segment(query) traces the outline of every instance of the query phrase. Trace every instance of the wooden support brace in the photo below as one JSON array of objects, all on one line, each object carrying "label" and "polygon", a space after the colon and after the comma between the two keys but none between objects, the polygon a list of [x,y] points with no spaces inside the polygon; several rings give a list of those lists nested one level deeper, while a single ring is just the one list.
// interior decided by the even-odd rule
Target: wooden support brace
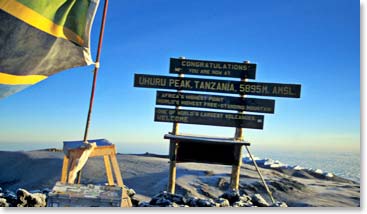
[{"label": "wooden support brace", "polygon": [[117,183],[118,186],[123,187],[124,187],[124,186],[121,174],[118,163],[116,157],[115,153],[114,155],[110,155],[111,162],[112,164],[112,168],[113,168]]},{"label": "wooden support brace", "polygon": [[62,183],[66,183],[67,181],[68,172],[69,164],[69,159],[65,154],[63,161],[62,171],[61,176],[61,181]]},{"label": "wooden support brace", "polygon": [[114,185],[114,181],[112,172],[111,167],[110,160],[108,155],[104,155],[103,158],[104,158],[104,162],[105,166],[107,179],[108,183],[108,185]]}]

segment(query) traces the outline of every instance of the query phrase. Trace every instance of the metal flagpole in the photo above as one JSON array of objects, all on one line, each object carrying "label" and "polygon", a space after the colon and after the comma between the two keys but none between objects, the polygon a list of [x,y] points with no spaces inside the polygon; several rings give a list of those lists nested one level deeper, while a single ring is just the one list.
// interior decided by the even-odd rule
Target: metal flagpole
[{"label": "metal flagpole", "polygon": [[93,78],[93,83],[92,87],[90,100],[88,114],[86,124],[83,141],[86,142],[88,137],[89,128],[92,110],[93,106],[95,89],[96,85],[96,81],[99,68],[100,56],[102,45],[103,38],[105,25],[106,18],[108,5],[108,0],[105,0],[105,2],[103,12],[102,21],[100,29],[99,39],[97,52],[95,66],[93,73],[94,73]]},{"label": "metal flagpole", "polygon": [[[93,73],[93,82],[91,92],[89,107],[86,124],[85,128],[84,137],[83,139],[84,143],[87,143],[89,129],[91,116],[92,111],[93,107],[95,90],[96,84],[97,75],[99,70],[100,64],[100,55],[102,47],[102,44],[104,32],[106,18],[108,5],[108,0],[105,0],[102,18],[102,21],[100,29],[99,39],[97,52],[95,65]],[[82,169],[77,174],[77,183],[80,183]]]}]

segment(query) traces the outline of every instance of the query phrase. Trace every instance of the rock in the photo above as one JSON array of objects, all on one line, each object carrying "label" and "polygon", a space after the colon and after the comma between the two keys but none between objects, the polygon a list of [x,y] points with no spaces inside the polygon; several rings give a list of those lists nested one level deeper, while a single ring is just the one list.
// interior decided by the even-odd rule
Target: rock
[{"label": "rock", "polygon": [[214,207],[216,206],[215,202],[211,199],[205,200],[207,199],[198,199],[196,202],[196,206],[194,207]]},{"label": "rock", "polygon": [[9,207],[9,205],[6,200],[5,198],[0,198],[0,207]]},{"label": "rock", "polygon": [[231,205],[240,199],[240,195],[238,191],[234,190],[229,190],[231,191],[228,191],[224,193],[220,196],[218,197],[222,198],[227,199]]},{"label": "rock", "polygon": [[172,194],[165,191],[162,192],[156,195],[151,199],[150,204],[153,205],[157,205],[158,202],[156,202],[160,200],[160,204],[162,201],[161,199],[163,199],[172,202],[170,203],[175,203],[181,205],[186,205],[187,203],[187,199],[183,196],[179,194]]},{"label": "rock", "polygon": [[152,205],[155,205],[157,201],[158,200],[162,197],[164,197],[162,196],[166,193],[164,190],[164,192],[154,195],[149,203]]},{"label": "rock", "polygon": [[196,207],[196,203],[198,199],[197,197],[190,197],[188,198],[187,199],[187,203],[186,204],[191,207]]},{"label": "rock", "polygon": [[265,200],[260,194],[256,194],[252,196],[252,202],[255,206],[264,207],[269,207],[269,205]]},{"label": "rock", "polygon": [[181,206],[177,204],[173,202],[174,203],[170,203],[172,204],[167,207],[179,207]]},{"label": "rock", "polygon": [[280,207],[285,208],[289,206],[284,202],[277,202],[273,204],[272,203],[271,207]]},{"label": "rock", "polygon": [[323,171],[321,169],[317,169],[313,171],[318,174],[323,174]]},{"label": "rock", "polygon": [[149,202],[141,201],[140,203],[139,201],[138,207],[152,207],[152,206]]},{"label": "rock", "polygon": [[219,198],[215,200],[215,204],[216,202],[219,206],[220,207],[229,207],[230,205],[229,201],[227,199],[221,198]]},{"label": "rock", "polygon": [[139,206],[140,201],[134,196],[129,198],[131,199],[131,201],[133,206],[135,207]]},{"label": "rock", "polygon": [[18,189],[16,194],[19,202],[17,205],[19,207],[45,207],[46,205],[46,196],[45,194],[37,193],[30,193],[27,191],[23,189]]},{"label": "rock", "polygon": [[15,195],[16,194],[8,190],[6,190],[3,194],[2,198],[6,199],[6,200],[10,207],[16,207],[17,205],[18,199],[17,201],[17,196]]},{"label": "rock", "polygon": [[183,196],[179,194],[174,194],[176,195],[171,195],[171,201],[172,201],[178,204],[185,204],[187,203],[187,199]]},{"label": "rock", "polygon": [[166,207],[172,205],[173,201],[172,203],[170,200],[163,198],[158,198],[160,199],[156,200],[155,204],[151,204],[153,205],[157,205],[161,207]]},{"label": "rock", "polygon": [[333,178],[334,176],[334,174],[329,172],[327,172],[323,174],[325,177],[329,178]]},{"label": "rock", "polygon": [[245,202],[251,202],[251,197],[245,194],[242,194],[244,195],[240,196],[239,200]]},{"label": "rock", "polygon": [[136,193],[134,189],[130,189],[126,187],[125,186],[126,190],[126,191],[129,197],[133,197]]},{"label": "rock", "polygon": [[253,205],[254,204],[250,201],[238,201],[234,203],[233,202],[233,207],[252,207]]}]

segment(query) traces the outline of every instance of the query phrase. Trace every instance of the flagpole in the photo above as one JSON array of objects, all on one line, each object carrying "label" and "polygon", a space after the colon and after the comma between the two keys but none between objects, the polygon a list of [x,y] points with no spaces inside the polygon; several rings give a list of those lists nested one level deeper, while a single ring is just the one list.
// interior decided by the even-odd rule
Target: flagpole
[{"label": "flagpole", "polygon": [[96,59],[95,67],[93,73],[94,73],[93,78],[93,83],[92,87],[90,100],[88,114],[86,124],[83,141],[86,142],[88,137],[89,128],[92,110],[93,108],[94,98],[96,83],[97,76],[99,69],[100,56],[102,45],[103,38],[105,25],[106,18],[108,5],[108,0],[105,0],[103,12],[102,21],[100,29],[99,39],[97,52]]}]

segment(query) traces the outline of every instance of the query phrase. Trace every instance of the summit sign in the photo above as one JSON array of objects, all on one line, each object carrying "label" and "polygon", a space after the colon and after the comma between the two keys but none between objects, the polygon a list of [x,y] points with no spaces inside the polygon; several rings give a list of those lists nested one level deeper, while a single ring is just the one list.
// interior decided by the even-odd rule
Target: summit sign
[{"label": "summit sign", "polygon": [[[232,165],[231,182],[230,187],[238,191],[242,159],[242,146],[246,146],[246,149],[252,158],[248,148],[249,142],[244,141],[243,128],[252,129],[264,129],[264,115],[250,114],[246,112],[267,113],[274,114],[275,100],[246,96],[248,95],[278,97],[301,98],[301,84],[293,84],[257,82],[247,81],[251,79],[255,79],[256,65],[248,61],[238,62],[231,62],[196,60],[182,58],[170,58],[169,72],[178,75],[174,76],[135,74],[134,79],[134,87],[168,89],[172,91],[161,90],[156,93],[156,105],[169,107],[155,107],[154,121],[173,123],[172,131],[163,137],[170,140],[169,158],[170,162],[168,184],[169,193],[175,193],[176,171],[176,163],[183,162],[191,162]],[[236,128],[234,137],[228,138],[222,138],[206,136],[197,136],[190,134],[180,134],[179,129],[181,123],[212,126],[232,127]],[[273,202],[275,202],[264,180],[262,180]],[[190,75],[208,76],[208,78],[194,78]],[[214,111],[210,109],[218,109],[221,111]],[[258,168],[257,173],[262,177]],[[211,77],[222,77],[220,78],[210,78]],[[202,112],[202,108],[207,109]]]}]

